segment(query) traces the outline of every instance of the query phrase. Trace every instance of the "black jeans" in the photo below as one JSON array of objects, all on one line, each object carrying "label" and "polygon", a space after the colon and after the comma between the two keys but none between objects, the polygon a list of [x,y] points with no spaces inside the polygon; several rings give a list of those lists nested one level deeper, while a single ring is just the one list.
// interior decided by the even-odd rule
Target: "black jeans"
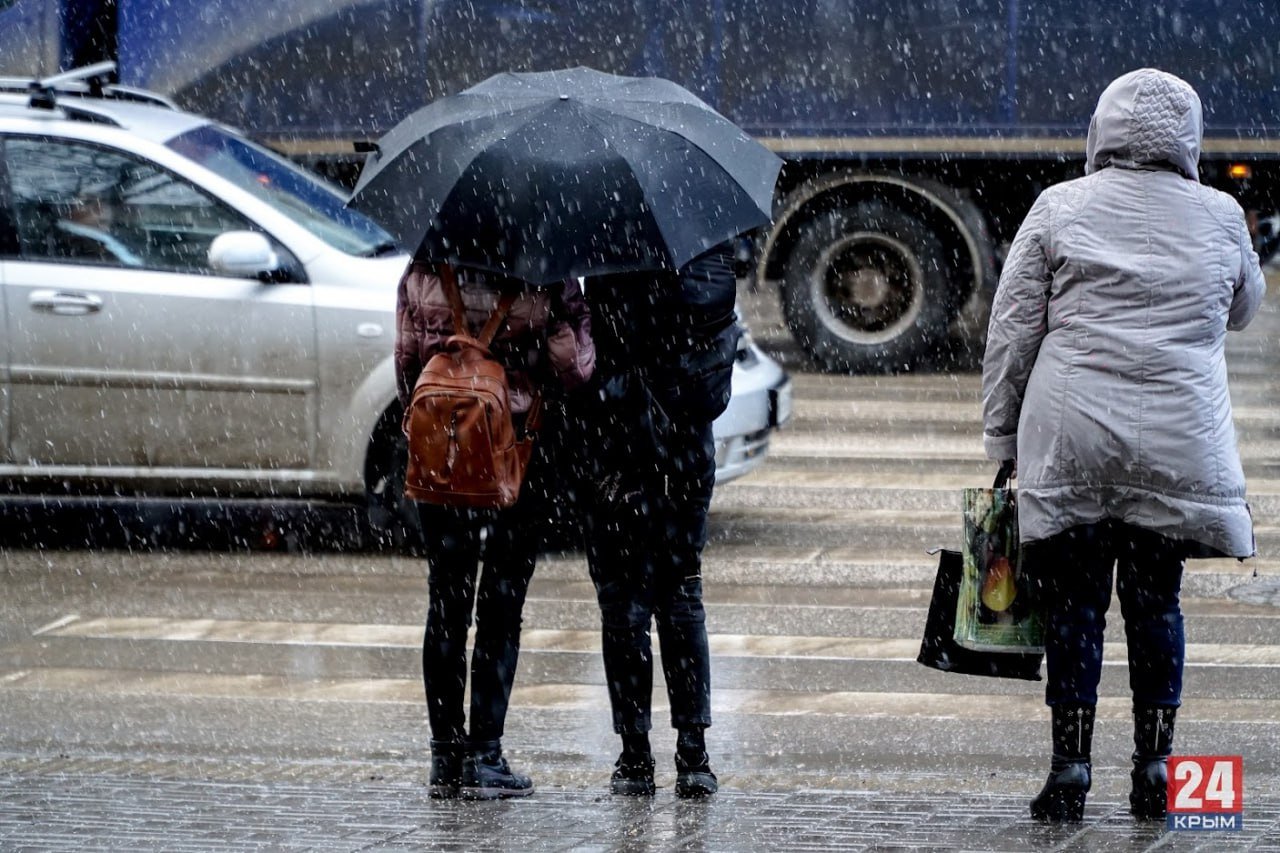
[{"label": "black jeans", "polygon": [[1119,521],[1106,521],[1074,527],[1048,539],[1026,544],[1022,564],[1030,570],[1036,597],[1045,607],[1045,643],[1047,674],[1046,703],[1051,706],[1095,705],[1101,676],[1105,618],[1111,599],[1113,571],[1125,626],[1131,691],[1135,703],[1169,707],[1180,706],[1185,652],[1185,634],[1179,596],[1187,544]]},{"label": "black jeans", "polygon": [[650,731],[653,666],[650,627],[656,621],[673,728],[703,728],[710,725],[710,657],[702,598],[701,553],[707,541],[707,515],[714,483],[714,445],[709,424],[673,425],[666,439],[667,459],[651,467],[640,455],[629,467],[617,460],[596,466],[587,511],[587,557],[601,610],[603,655],[615,731],[623,735]]},{"label": "black jeans", "polygon": [[537,550],[535,493],[546,480],[544,456],[537,447],[518,503],[504,510],[463,509],[418,503],[428,563],[429,604],[421,659],[432,741],[461,741],[466,735],[463,704],[467,673],[466,644],[474,604],[476,623],[475,641],[471,659],[470,742],[480,745],[500,740],[502,735],[519,654],[522,610],[535,565]]}]

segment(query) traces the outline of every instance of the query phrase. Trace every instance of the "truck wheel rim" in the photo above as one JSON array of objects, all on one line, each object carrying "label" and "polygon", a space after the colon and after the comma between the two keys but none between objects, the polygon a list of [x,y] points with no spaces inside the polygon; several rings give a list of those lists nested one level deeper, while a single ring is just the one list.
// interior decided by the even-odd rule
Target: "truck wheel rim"
[{"label": "truck wheel rim", "polygon": [[818,257],[810,276],[811,296],[825,327],[847,341],[864,345],[880,344],[895,339],[914,326],[924,306],[925,292],[923,269],[909,247],[900,241],[877,232],[858,232],[843,236],[831,242]]}]

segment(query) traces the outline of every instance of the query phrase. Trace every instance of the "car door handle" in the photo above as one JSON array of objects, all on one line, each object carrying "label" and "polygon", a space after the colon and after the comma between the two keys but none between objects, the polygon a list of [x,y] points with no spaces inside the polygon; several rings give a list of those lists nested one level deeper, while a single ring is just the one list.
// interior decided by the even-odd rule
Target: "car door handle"
[{"label": "car door handle", "polygon": [[101,310],[103,303],[102,298],[92,294],[77,292],[42,289],[33,291],[29,298],[29,305],[33,310],[57,315],[70,316],[91,314]]}]

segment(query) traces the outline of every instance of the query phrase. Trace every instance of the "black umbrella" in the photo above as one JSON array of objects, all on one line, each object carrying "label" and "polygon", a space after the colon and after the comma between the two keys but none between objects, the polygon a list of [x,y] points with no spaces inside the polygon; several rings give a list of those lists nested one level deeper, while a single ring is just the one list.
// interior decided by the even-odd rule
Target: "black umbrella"
[{"label": "black umbrella", "polygon": [[666,79],[619,77],[583,67],[558,71],[499,74],[459,94],[433,102],[408,117],[383,137],[364,169],[349,204],[377,220],[421,259],[453,262],[507,273],[538,284],[571,276],[651,269],[674,269],[717,244],[770,221],[773,189],[782,161],[691,93]]}]

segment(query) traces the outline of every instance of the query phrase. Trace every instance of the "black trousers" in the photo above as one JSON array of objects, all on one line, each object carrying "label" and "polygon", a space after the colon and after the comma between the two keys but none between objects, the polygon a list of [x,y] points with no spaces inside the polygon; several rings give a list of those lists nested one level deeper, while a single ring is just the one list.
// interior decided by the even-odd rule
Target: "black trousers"
[{"label": "black trousers", "polygon": [[665,438],[666,459],[650,463],[644,453],[596,463],[588,486],[587,549],[589,568],[601,610],[603,658],[616,733],[642,733],[650,731],[653,676],[651,625],[656,621],[672,724],[677,730],[710,726],[710,658],[702,597],[701,554],[707,540],[707,515],[714,483],[714,447],[710,424],[673,425]]},{"label": "black trousers", "polygon": [[1023,563],[1031,572],[1034,593],[1045,609],[1046,703],[1051,706],[1095,705],[1102,671],[1104,630],[1114,579],[1125,627],[1131,692],[1135,703],[1167,707],[1180,706],[1185,652],[1185,632],[1179,597],[1187,544],[1132,525],[1110,520],[1074,527],[1055,536],[1025,545]]},{"label": "black trousers", "polygon": [[476,625],[474,648],[471,655],[470,740],[473,744],[490,744],[501,739],[519,655],[523,605],[535,565],[538,543],[537,493],[547,481],[545,454],[537,447],[518,503],[504,510],[477,510],[419,504],[428,564],[428,608],[422,654],[423,676],[432,741],[459,741],[468,735],[463,707],[467,675],[466,643],[474,606]]}]

